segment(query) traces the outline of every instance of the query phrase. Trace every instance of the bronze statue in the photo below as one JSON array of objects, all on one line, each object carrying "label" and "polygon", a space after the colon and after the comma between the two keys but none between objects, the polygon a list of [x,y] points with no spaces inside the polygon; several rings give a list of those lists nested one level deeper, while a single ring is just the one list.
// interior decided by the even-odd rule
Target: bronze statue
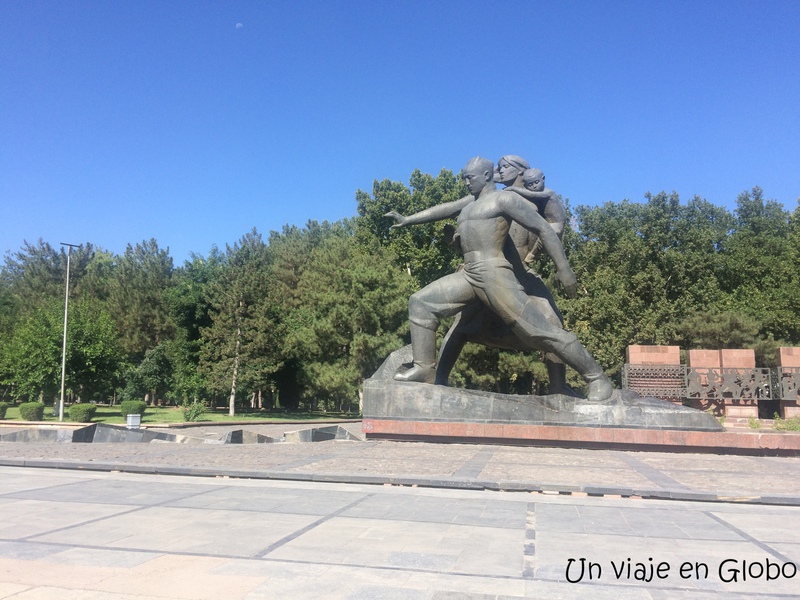
[{"label": "bronze statue", "polygon": [[[436,382],[436,332],[441,318],[458,313],[478,300],[507,325],[516,340],[517,347],[540,349],[553,354],[572,367],[588,382],[588,400],[601,401],[609,398],[613,390],[610,380],[573,333],[564,330],[559,317],[554,320],[545,305],[555,307],[549,294],[529,295],[519,278],[521,261],[509,232],[515,223],[534,233],[556,265],[557,276],[569,296],[577,292],[577,281],[568,263],[558,236],[533,204],[514,192],[496,190],[493,162],[476,156],[464,168],[463,178],[471,195],[456,201],[432,207],[407,217],[393,211],[386,214],[396,220],[395,228],[458,216],[453,239],[465,255],[463,268],[434,282],[412,295],[409,301],[413,362],[412,369],[394,376],[398,381]],[[498,178],[505,178],[504,165],[498,165]],[[544,196],[544,192],[524,190],[533,197]],[[512,181],[518,181],[515,173]]]},{"label": "bronze statue", "polygon": [[[529,345],[536,340],[524,340],[517,336],[506,323],[490,309],[477,299],[461,311],[445,336],[440,349],[435,383],[447,386],[450,373],[465,343],[472,342],[508,350],[544,350],[540,347]],[[527,161],[517,155],[507,155],[499,158],[494,175],[494,181],[532,201],[560,239],[563,232],[566,216],[563,204],[554,191],[544,187],[544,175],[539,169],[530,169]],[[509,229],[509,240],[504,248],[504,253],[514,269],[516,275],[531,300],[536,302],[545,318],[554,326],[563,328],[563,320],[550,291],[538,275],[525,267],[534,260],[542,248],[541,242],[536,234],[513,221]],[[566,382],[566,367],[556,354],[544,351],[544,362],[548,372],[549,394],[578,395]]]}]

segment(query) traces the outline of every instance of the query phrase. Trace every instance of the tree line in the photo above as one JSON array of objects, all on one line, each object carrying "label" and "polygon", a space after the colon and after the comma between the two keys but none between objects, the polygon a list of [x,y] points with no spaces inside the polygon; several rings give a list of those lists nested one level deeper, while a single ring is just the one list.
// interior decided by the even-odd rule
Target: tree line
[{"label": "tree line", "polygon": [[[461,180],[446,169],[434,177],[416,170],[406,183],[376,180],[371,192],[357,191],[358,216],[333,223],[311,221],[303,227],[287,225],[265,237],[254,228],[223,250],[213,246],[207,255],[194,254],[179,267],[155,239],[130,245],[119,256],[86,242],[72,251],[66,385],[70,400],[105,402],[132,399],[174,403],[207,402],[234,411],[260,409],[344,411],[357,408],[361,385],[389,353],[408,342],[407,301],[410,293],[457,268],[461,257],[445,242],[444,221],[394,231],[384,214],[393,209],[405,215],[467,195]],[[684,348],[753,347],[762,365],[774,365],[776,347],[800,343],[800,206],[791,212],[756,188],[739,195],[734,212],[695,197],[683,204],[676,194],[647,195],[644,204],[625,201],[569,209],[564,248],[582,288],[576,299],[556,298],[567,323],[612,377],[620,372],[628,344],[676,344]],[[0,273],[0,401],[53,400],[60,390],[61,350],[67,254],[41,240],[6,254]],[[451,384],[478,389],[525,393],[545,391],[547,374],[540,357],[468,345],[453,372]],[[532,266],[559,295],[551,263],[543,257]]]}]

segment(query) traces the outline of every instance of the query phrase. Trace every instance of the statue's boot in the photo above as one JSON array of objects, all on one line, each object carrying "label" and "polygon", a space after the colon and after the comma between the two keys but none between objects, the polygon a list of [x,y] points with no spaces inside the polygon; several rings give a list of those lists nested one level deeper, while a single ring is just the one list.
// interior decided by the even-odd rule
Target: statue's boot
[{"label": "statue's boot", "polygon": [[548,377],[548,394],[560,394],[573,397],[579,397],[579,394],[567,384],[566,377],[566,364],[552,353],[546,353],[544,356],[544,362],[547,369]]},{"label": "statue's boot", "polygon": [[455,323],[448,331],[441,344],[436,371],[435,383],[438,385],[448,385],[449,375],[453,368],[466,342],[466,336],[460,332],[457,326],[458,322],[459,314]]},{"label": "statue's boot", "polygon": [[395,374],[394,379],[400,381],[408,381],[434,384],[436,377],[436,332],[413,322],[410,324],[412,345],[413,367],[402,373]]},{"label": "statue's boot", "polygon": [[602,373],[587,375],[583,377],[589,384],[587,391],[587,400],[595,402],[598,402],[606,400],[610,398],[613,392],[613,386],[611,381],[605,374],[601,372]]},{"label": "statue's boot", "polygon": [[601,367],[577,339],[575,339],[566,345],[563,352],[559,353],[561,358],[578,372],[589,385],[587,391],[587,400],[594,402],[599,402],[609,399],[613,392],[613,386],[610,379],[606,376]]}]

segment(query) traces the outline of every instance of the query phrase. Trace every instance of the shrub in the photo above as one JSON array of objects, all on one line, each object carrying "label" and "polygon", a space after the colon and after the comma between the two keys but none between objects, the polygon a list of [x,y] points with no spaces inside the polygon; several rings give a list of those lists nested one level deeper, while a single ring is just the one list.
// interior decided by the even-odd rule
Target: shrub
[{"label": "shrub", "polygon": [[42,421],[45,407],[43,403],[37,402],[27,402],[29,403],[24,403],[19,406],[19,410],[21,419],[27,421]]},{"label": "shrub", "polygon": [[198,421],[206,411],[206,406],[204,402],[196,400],[190,403],[184,403],[181,408],[182,408],[183,416],[185,421]]},{"label": "shrub", "polygon": [[783,420],[776,412],[774,419],[775,419],[774,426],[774,430],[785,431],[800,431],[800,417],[794,417]]},{"label": "shrub", "polygon": [[138,414],[144,416],[145,410],[146,412],[147,404],[143,401],[131,400],[121,402],[120,407],[122,416],[126,416],[129,414]]},{"label": "shrub", "polygon": [[4,402],[0,402],[0,419],[5,419],[6,414],[7,410],[10,406],[8,403]]},{"label": "shrub", "polygon": [[755,429],[759,429],[763,426],[762,425],[761,421],[752,416],[748,418],[748,424],[750,428]]},{"label": "shrub", "polygon": [[69,420],[73,422],[86,423],[91,422],[91,421],[95,415],[97,409],[96,405],[89,403],[82,403],[78,404],[73,404],[68,410]]}]

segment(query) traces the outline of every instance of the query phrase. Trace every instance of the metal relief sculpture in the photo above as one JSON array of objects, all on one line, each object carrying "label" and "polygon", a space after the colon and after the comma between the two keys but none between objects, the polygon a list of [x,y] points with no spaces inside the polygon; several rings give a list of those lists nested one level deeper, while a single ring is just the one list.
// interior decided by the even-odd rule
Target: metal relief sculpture
[{"label": "metal relief sculpture", "polygon": [[733,368],[697,367],[687,369],[686,384],[686,396],[690,398],[709,399],[733,398],[743,402],[748,401],[756,402],[758,398],[766,398],[771,397],[771,374],[769,368]]},{"label": "metal relief sculpture", "polygon": [[795,401],[800,400],[800,368],[784,367],[779,368],[780,390],[780,399],[787,400]]},{"label": "metal relief sculpture", "polygon": [[[395,374],[395,380],[429,383],[444,383],[465,341],[476,341],[499,348],[544,351],[555,391],[571,393],[564,379],[564,363],[572,367],[588,382],[587,399],[600,402],[611,397],[613,390],[610,380],[573,333],[566,331],[551,294],[538,276],[526,269],[525,263],[543,249],[555,263],[558,278],[568,295],[574,296],[577,289],[576,279],[567,261],[559,236],[547,219],[548,214],[556,228],[563,229],[563,210],[552,191],[544,188],[544,175],[518,156],[504,156],[496,169],[491,161],[478,157],[469,161],[462,174],[471,195],[406,217],[393,211],[385,215],[397,220],[393,228],[457,217],[457,227],[450,231],[452,242],[464,255],[464,264],[457,272],[439,279],[412,295],[409,301],[413,362],[411,369]],[[458,318],[444,340],[437,371],[436,334],[441,318],[457,314]],[[498,191],[495,182],[508,187]]]}]

